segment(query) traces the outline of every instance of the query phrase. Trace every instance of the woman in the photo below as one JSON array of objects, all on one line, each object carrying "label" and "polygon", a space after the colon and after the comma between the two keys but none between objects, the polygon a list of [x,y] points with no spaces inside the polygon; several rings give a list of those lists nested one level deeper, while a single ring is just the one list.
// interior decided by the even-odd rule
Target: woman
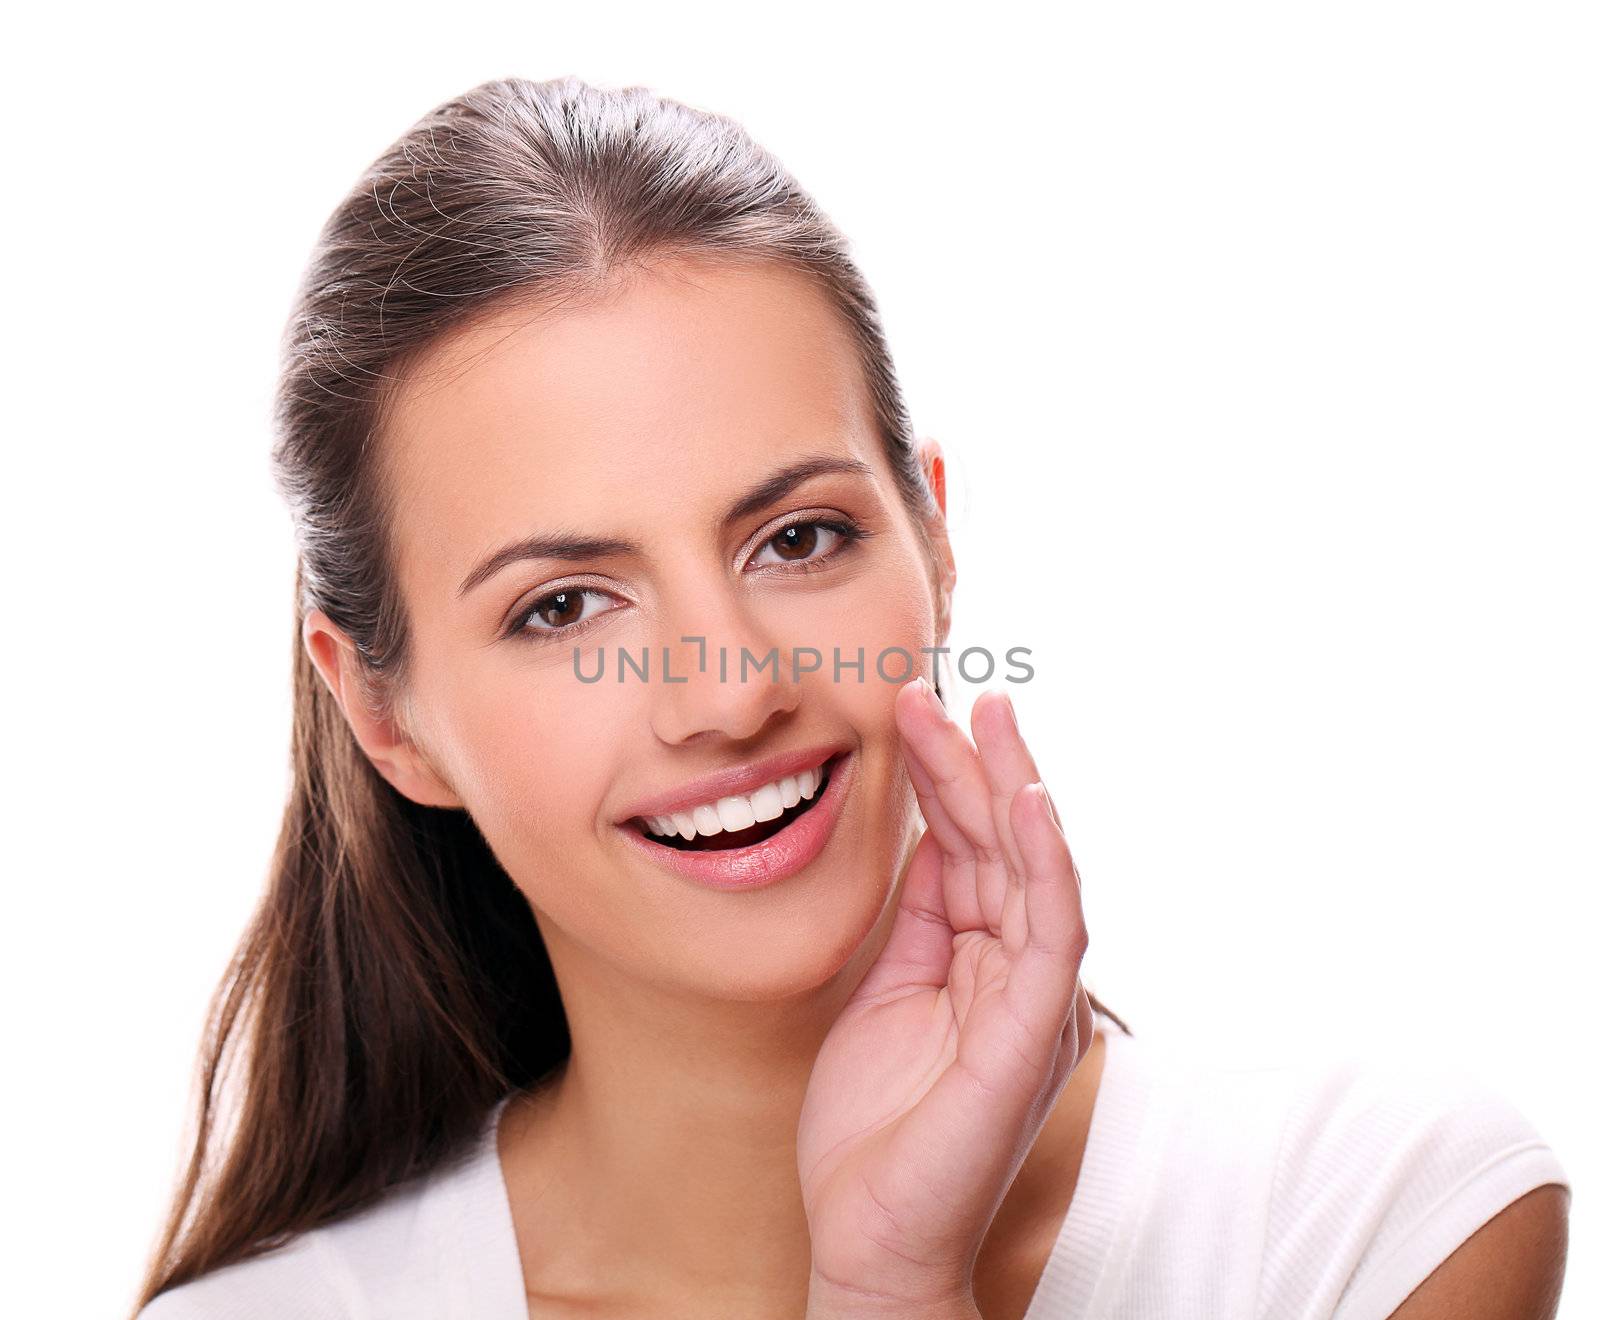
[{"label": "woman", "polygon": [[1134,1038],[1078,977],[1086,946],[1076,867],[1006,697],[980,695],[968,739],[932,689],[955,586],[939,446],[913,437],[871,295],[834,228],[782,167],[731,122],[634,89],[609,93],[566,80],[492,82],[436,109],[375,162],[325,228],[287,335],[275,463],[299,536],[294,783],[268,890],[213,1009],[195,1154],[138,1302],[144,1317],[825,1317],[1308,1316],[1549,1314],[1560,1281],[1566,1194],[1561,1168],[1514,1108],[1489,1095],[1346,1070],[1190,1072]]}]

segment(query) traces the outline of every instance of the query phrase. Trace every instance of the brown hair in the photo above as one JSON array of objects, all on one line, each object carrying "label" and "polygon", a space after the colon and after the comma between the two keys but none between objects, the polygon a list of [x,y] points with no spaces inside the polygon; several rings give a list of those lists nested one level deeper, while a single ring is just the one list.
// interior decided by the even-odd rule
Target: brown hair
[{"label": "brown hair", "polygon": [[[286,330],[276,409],[275,477],[292,513],[299,552],[293,637],[292,783],[264,894],[212,1001],[200,1056],[197,1124],[191,1152],[135,1308],[164,1291],[355,1210],[463,1148],[498,1098],[544,1079],[571,1049],[557,984],[530,908],[466,813],[415,805],[377,774],[306,653],[299,624],[318,607],[354,642],[366,696],[376,711],[403,697],[408,655],[406,622],[386,540],[390,519],[373,443],[394,383],[442,334],[517,299],[567,303],[599,292],[610,275],[631,263],[676,253],[782,263],[817,280],[853,334],[885,452],[908,509],[935,512],[874,300],[839,232],[777,160],[730,120],[633,87],[604,91],[573,78],[490,81],[434,109],[372,164],[323,228]],[[244,1071],[225,1125],[220,1104],[236,1065]]]}]

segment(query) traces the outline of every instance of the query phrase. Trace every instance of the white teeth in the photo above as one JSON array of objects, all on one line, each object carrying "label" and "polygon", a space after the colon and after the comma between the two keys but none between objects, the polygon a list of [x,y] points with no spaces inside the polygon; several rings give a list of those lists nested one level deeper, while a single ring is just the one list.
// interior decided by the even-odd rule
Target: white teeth
[{"label": "white teeth", "polygon": [[752,803],[749,798],[741,796],[731,796],[720,799],[715,807],[723,828],[730,832],[747,828],[755,823],[755,815]]},{"label": "white teeth", "polygon": [[764,786],[751,795],[750,799],[754,820],[758,822],[763,822],[775,819],[782,814],[785,806],[779,785],[774,784]]},{"label": "white teeth", "polygon": [[683,811],[642,817],[649,833],[663,837],[681,836],[687,842],[699,837],[745,829],[756,823],[777,819],[786,810],[815,797],[822,780],[821,767],[803,771],[763,786],[746,795],[733,795]]}]

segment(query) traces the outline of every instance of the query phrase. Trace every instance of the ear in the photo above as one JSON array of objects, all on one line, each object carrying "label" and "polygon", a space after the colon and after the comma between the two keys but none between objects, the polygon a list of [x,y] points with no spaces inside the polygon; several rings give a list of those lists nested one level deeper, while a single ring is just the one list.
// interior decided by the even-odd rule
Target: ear
[{"label": "ear", "polygon": [[945,462],[939,442],[931,437],[919,437],[917,441],[918,458],[929,486],[933,492],[938,508],[938,517],[928,524],[929,538],[935,550],[934,584],[937,595],[937,644],[943,644],[948,637],[951,619],[953,594],[956,578],[956,568],[946,525],[946,501]]},{"label": "ear", "polygon": [[384,779],[405,796],[420,805],[463,809],[464,804],[434,768],[395,718],[382,716],[371,709],[358,681],[358,658],[352,641],[320,610],[309,611],[302,626],[302,640],[317,671],[339,705],[360,747]]},{"label": "ear", "polygon": [[924,436],[918,438],[916,443],[918,458],[927,481],[934,494],[941,516],[946,516],[945,465],[941,447],[935,438]]}]

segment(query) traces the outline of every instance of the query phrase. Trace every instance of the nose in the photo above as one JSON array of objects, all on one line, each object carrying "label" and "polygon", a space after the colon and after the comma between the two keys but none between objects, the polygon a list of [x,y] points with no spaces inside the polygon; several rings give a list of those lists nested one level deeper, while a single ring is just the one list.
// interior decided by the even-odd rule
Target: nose
[{"label": "nose", "polygon": [[774,636],[731,595],[708,597],[703,589],[691,607],[665,610],[664,635],[658,651],[668,659],[655,689],[651,717],[656,735],[668,744],[688,745],[721,739],[738,742],[756,739],[772,724],[781,722],[800,702],[800,688],[788,666],[792,663]]}]

